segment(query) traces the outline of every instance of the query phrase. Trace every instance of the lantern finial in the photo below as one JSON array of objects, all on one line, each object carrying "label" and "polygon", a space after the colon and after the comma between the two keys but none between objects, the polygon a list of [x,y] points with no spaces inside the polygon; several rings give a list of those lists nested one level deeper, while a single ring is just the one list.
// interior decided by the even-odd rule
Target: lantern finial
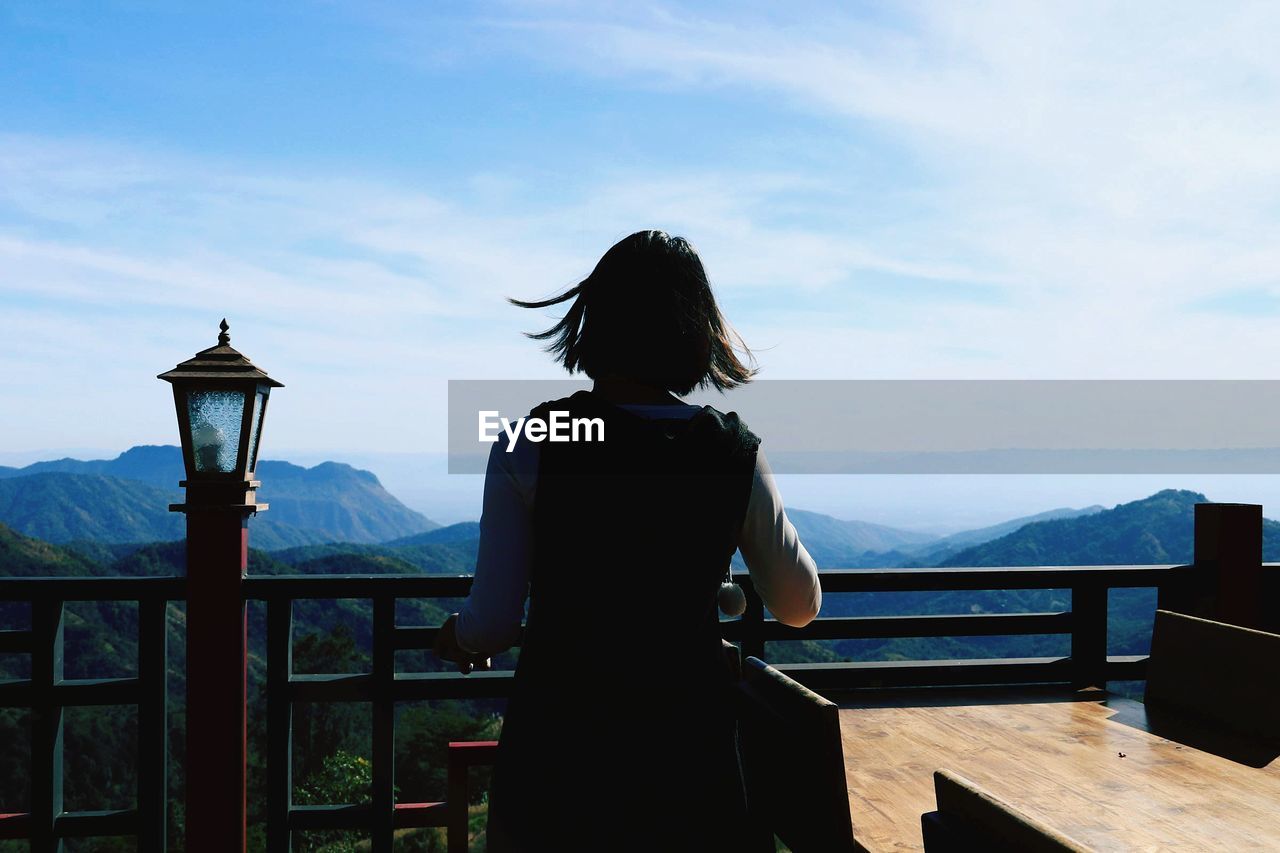
[{"label": "lantern finial", "polygon": [[227,346],[230,342],[230,338],[228,332],[229,326],[225,318],[223,318],[220,324],[220,333],[218,337],[218,344],[221,346]]}]

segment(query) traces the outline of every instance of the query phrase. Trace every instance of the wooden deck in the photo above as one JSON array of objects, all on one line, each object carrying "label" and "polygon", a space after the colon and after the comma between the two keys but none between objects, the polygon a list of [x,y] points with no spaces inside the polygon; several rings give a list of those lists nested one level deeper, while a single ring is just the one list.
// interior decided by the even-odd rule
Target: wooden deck
[{"label": "wooden deck", "polygon": [[1098,850],[1135,851],[1280,850],[1280,764],[1273,749],[1150,718],[1144,705],[1095,690],[1074,694],[1059,689],[1003,688],[987,690],[923,690],[838,696],[851,814],[856,838],[868,851],[922,850],[920,815],[935,808],[932,772],[943,767],[962,774],[1024,812]]}]

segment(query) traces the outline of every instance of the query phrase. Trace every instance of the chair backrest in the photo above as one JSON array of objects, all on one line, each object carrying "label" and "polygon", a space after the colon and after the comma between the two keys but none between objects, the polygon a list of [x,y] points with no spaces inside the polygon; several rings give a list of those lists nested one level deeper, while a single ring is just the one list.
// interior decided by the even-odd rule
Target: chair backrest
[{"label": "chair backrest", "polygon": [[739,683],[739,739],[750,814],[758,827],[779,837],[794,853],[856,851],[851,821],[837,706],[755,657],[746,658],[743,681]]},{"label": "chair backrest", "polygon": [[964,777],[946,770],[934,772],[937,811],[922,816],[922,828],[926,853],[965,853],[976,849],[992,853],[1087,853],[1090,849],[1079,842],[1027,816]]},{"label": "chair backrest", "polygon": [[1280,635],[1278,635],[1162,610],[1156,612],[1150,658],[1148,663],[1145,701],[1152,711],[1169,711],[1226,728],[1233,733],[1272,742],[1280,741]]},{"label": "chair backrest", "polygon": [[722,640],[722,651],[726,664],[734,681],[739,682],[742,678],[742,660],[739,648],[726,640]]}]

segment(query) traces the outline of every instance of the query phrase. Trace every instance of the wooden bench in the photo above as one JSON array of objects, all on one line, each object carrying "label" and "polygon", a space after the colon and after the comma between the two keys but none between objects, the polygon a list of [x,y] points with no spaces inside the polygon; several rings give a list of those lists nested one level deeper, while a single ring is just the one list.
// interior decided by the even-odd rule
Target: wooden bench
[{"label": "wooden bench", "polygon": [[739,684],[739,740],[749,811],[762,837],[776,836],[796,853],[836,853],[862,849],[854,842],[837,706],[755,657],[746,658],[743,680]]},{"label": "wooden bench", "polygon": [[994,853],[1081,853],[1092,849],[1020,812],[1004,801],[959,775],[947,770],[938,770],[933,774],[937,810],[921,816],[921,825],[926,853],[967,853],[978,850]]},{"label": "wooden bench", "polygon": [[1159,609],[1156,613],[1144,701],[1153,717],[1161,714],[1167,723],[1175,719],[1225,731],[1240,738],[1272,744],[1280,742],[1280,635],[1273,634]]}]

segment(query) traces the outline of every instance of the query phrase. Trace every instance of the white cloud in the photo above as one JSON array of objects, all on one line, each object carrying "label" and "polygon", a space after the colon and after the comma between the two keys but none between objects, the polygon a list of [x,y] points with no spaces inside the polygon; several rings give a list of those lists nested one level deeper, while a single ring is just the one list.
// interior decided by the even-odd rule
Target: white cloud
[{"label": "white cloud", "polygon": [[0,231],[0,295],[7,303],[0,330],[25,369],[6,378],[6,398],[27,418],[6,423],[3,439],[13,448],[49,430],[75,429],[85,408],[104,414],[89,438],[64,444],[163,440],[169,429],[166,400],[153,375],[211,341],[218,318],[229,317],[234,343],[287,384],[288,404],[273,408],[273,431],[281,428],[290,447],[413,446],[436,440],[446,378],[553,376],[556,370],[520,332],[545,325],[545,318],[505,306],[505,296],[537,297],[560,289],[587,273],[604,247],[639,225],[658,224],[695,236],[726,296],[763,292],[767,304],[740,313],[770,316],[779,293],[796,287],[820,294],[861,268],[948,281],[966,271],[887,256],[835,234],[768,228],[763,221],[776,194],[816,190],[811,181],[788,175],[673,175],[660,182],[620,174],[608,184],[584,187],[564,203],[489,210],[416,191],[354,180],[264,176],[197,159],[81,142],[10,136],[0,141],[0,162],[10,180],[1,207],[11,225]]},{"label": "white cloud", "polygon": [[599,15],[582,6],[520,6],[501,24],[520,34],[508,47],[539,60],[634,87],[659,86],[774,98],[771,105],[845,121],[851,132],[887,135],[918,158],[932,215],[876,232],[876,250],[907,259],[933,250],[976,280],[1013,283],[1027,310],[1021,320],[1033,326],[1051,322],[1085,335],[1099,317],[1107,325],[1127,316],[1147,319],[1145,338],[1193,331],[1204,318],[1178,316],[1177,308],[1230,288],[1275,288],[1280,230],[1280,62],[1273,48],[1280,31],[1280,10],[1267,3],[917,3],[896,21],[859,20],[838,4],[788,4],[786,9],[734,6],[711,12],[673,5],[620,20],[615,9]]}]

